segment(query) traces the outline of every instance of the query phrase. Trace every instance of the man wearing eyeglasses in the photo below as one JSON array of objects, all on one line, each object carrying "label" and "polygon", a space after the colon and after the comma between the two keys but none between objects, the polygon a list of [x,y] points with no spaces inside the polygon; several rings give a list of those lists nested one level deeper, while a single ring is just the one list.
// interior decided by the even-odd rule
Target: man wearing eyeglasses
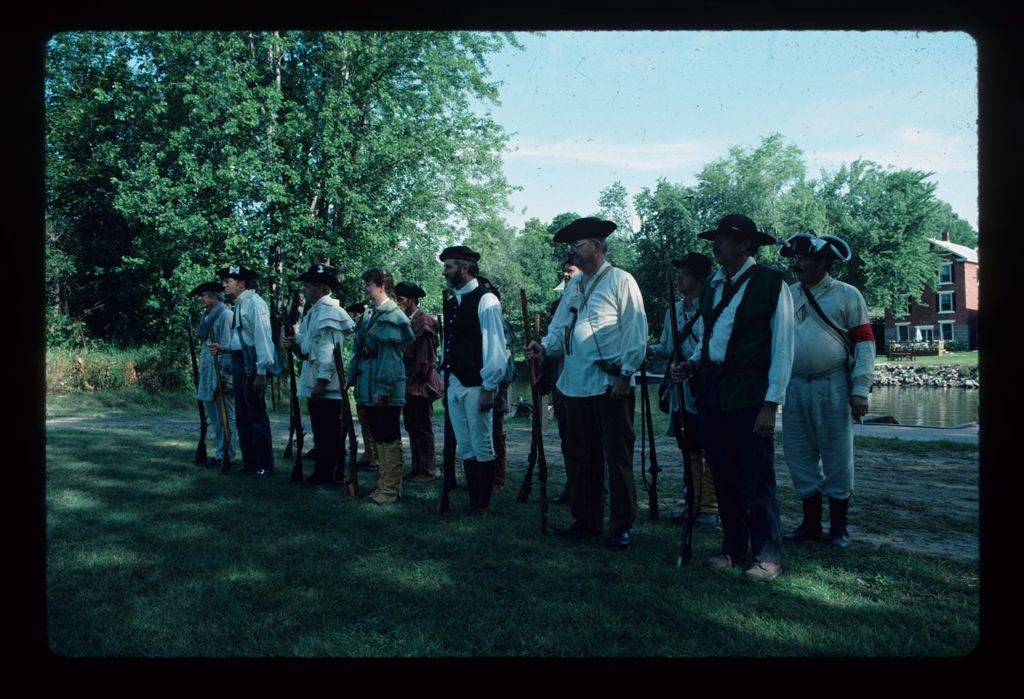
[{"label": "man wearing eyeglasses", "polygon": [[563,368],[556,385],[564,397],[566,416],[566,457],[569,473],[572,526],[554,529],[557,536],[580,539],[594,537],[601,533],[604,513],[604,465],[607,461],[610,502],[609,548],[626,549],[631,544],[630,533],[637,509],[633,469],[635,395],[633,374],[645,359],[648,328],[641,292],[632,275],[607,263],[607,238],[617,226],[612,222],[586,216],[571,223],[555,233],[554,241],[568,243],[575,263],[582,273],[567,282],[563,297],[551,321],[547,335],[529,344],[525,350],[528,360],[546,355],[563,357]]},{"label": "man wearing eyeglasses", "polygon": [[798,281],[790,286],[794,304],[795,335],[792,377],[789,383],[783,415],[783,449],[793,484],[802,498],[803,520],[795,530],[784,535],[785,542],[811,541],[822,538],[822,492],[829,498],[829,541],[834,548],[849,547],[847,526],[849,505],[854,485],[853,448],[853,420],[860,420],[868,409],[868,397],[873,380],[875,345],[866,303],[859,290],[830,276],[835,261],[847,262],[852,256],[848,243],[834,236],[799,233],[785,240],[779,254],[792,260],[791,268]]}]

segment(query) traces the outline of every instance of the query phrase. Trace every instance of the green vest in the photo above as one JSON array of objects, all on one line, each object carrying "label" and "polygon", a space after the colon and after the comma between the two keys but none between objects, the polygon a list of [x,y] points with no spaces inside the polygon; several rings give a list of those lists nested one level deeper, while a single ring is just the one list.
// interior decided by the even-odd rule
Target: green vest
[{"label": "green vest", "polygon": [[[771,323],[783,281],[783,273],[758,264],[751,273],[738,308],[726,352],[721,378],[720,408],[723,412],[743,408],[763,406],[768,386],[768,371],[771,361]],[[698,300],[702,318],[708,319],[712,313],[714,286],[706,283]],[[702,387],[704,372],[698,372],[698,394]]]}]

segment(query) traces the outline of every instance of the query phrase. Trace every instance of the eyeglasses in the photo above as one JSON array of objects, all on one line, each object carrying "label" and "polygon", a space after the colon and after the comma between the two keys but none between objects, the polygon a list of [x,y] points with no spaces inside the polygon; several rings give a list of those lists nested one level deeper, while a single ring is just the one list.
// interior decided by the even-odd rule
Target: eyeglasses
[{"label": "eyeglasses", "polygon": [[568,244],[569,249],[573,250],[577,250],[581,248],[585,245],[589,244],[593,242],[592,240],[583,240]]}]

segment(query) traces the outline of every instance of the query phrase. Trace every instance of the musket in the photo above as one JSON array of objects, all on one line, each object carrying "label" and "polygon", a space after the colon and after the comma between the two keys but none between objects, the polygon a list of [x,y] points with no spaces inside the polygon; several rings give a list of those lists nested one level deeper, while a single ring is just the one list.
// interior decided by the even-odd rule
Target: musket
[{"label": "musket", "polygon": [[348,388],[345,382],[345,373],[343,355],[339,344],[335,343],[333,350],[335,365],[341,387],[342,410],[340,427],[341,435],[339,442],[338,459],[336,463],[333,478],[334,482],[340,485],[345,482],[345,452],[344,445],[347,437],[349,444],[348,472],[349,476],[346,491],[350,496],[357,496],[358,492],[357,444],[355,428],[348,396]]},{"label": "musket", "polygon": [[[683,426],[682,413],[685,409],[684,386],[680,381],[676,386],[679,412],[678,428],[679,434],[679,443],[684,446],[681,450],[684,475],[685,493],[685,502],[680,535],[680,547],[676,565],[681,568],[688,563],[692,555],[692,533],[696,517],[694,502],[694,480]],[[668,283],[668,293],[673,347],[672,352],[671,364],[678,364],[682,357],[681,339],[679,334],[676,305],[674,281],[670,275]]]},{"label": "musket", "polygon": [[[535,454],[535,460],[530,461],[524,481],[516,502],[525,502],[528,498],[531,487],[534,465],[538,470],[538,479],[540,483],[540,532],[546,534],[548,508],[547,493],[547,466],[543,443],[541,416],[541,401],[537,381],[537,359],[528,360],[531,383],[531,399],[533,403],[531,456]],[[529,347],[531,340],[531,328],[526,291],[521,288],[520,293],[524,331],[524,344]],[[539,339],[539,314],[534,319],[534,336]]]},{"label": "musket", "polygon": [[[207,460],[206,440],[207,432],[207,418],[203,402],[197,398],[197,402],[200,421],[200,436],[194,458],[194,463],[199,464],[205,464]],[[185,322],[187,331],[189,348],[191,357],[194,383],[197,390],[199,383],[198,365],[194,343],[194,336],[191,321],[187,318]]]},{"label": "musket", "polygon": [[[296,454],[289,483],[293,484],[304,480],[302,456],[304,441],[304,433],[301,420],[301,411],[297,395],[297,389],[293,358],[293,352],[291,348],[287,351],[288,359],[290,399],[290,415],[289,440],[282,458],[290,458],[293,445],[293,437],[295,442]],[[288,322],[282,324],[285,336],[290,338],[294,337],[294,328],[293,323],[298,307],[297,294],[293,296]]]},{"label": "musket", "polygon": [[646,372],[645,363],[642,363],[639,369],[639,377],[641,384],[641,408],[642,448],[644,437],[648,440],[650,454],[649,481],[643,471],[643,448],[642,451],[642,474],[644,482],[647,487],[649,500],[649,521],[658,521],[660,516],[657,489],[657,478],[660,471],[657,461],[655,446],[653,423]]},{"label": "musket", "polygon": [[[229,473],[231,469],[230,461],[231,439],[231,433],[226,404],[226,399],[219,369],[219,357],[212,357],[219,398],[218,404],[221,421],[224,432],[224,442],[223,453],[220,473]],[[218,343],[215,331],[211,325],[210,332],[210,338],[212,343]]]},{"label": "musket", "polygon": [[442,474],[441,483],[439,489],[438,513],[442,515],[448,513],[450,508],[450,493],[456,486],[455,462],[456,454],[456,443],[454,431],[451,421],[448,403],[448,393],[450,370],[448,364],[450,348],[447,344],[449,315],[448,310],[449,295],[446,290],[443,294],[443,308],[442,337],[444,356],[444,391],[442,397],[442,403],[444,411]]}]

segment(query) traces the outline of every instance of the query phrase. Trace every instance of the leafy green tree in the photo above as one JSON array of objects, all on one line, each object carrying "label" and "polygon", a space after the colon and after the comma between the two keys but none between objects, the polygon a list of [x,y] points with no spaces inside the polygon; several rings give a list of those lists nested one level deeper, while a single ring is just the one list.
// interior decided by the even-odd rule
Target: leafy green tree
[{"label": "leafy green tree", "polygon": [[[75,274],[65,286],[76,310],[91,296],[121,301],[118,314],[96,312],[92,329],[133,342],[161,337],[178,325],[188,305],[180,303],[190,287],[227,262],[241,262],[261,272],[260,286],[276,312],[285,303],[291,278],[314,261],[329,261],[341,269],[342,299],[361,296],[360,273],[371,266],[427,274],[413,259],[428,256],[465,229],[466,221],[486,218],[505,206],[509,187],[499,168],[506,135],[488,114],[479,114],[472,101],[495,102],[498,85],[487,80],[486,56],[515,41],[510,35],[451,32],[232,32],[59,34],[50,42],[47,80],[48,220],[76,261]],[[74,214],[84,209],[95,214],[90,220]],[[85,187],[75,170],[87,173]]]},{"label": "leafy green tree", "polygon": [[940,200],[936,213],[936,221],[934,225],[936,233],[933,238],[941,238],[941,232],[948,232],[950,242],[976,249],[978,245],[978,234],[968,222],[957,215],[949,204]]},{"label": "leafy green tree", "polygon": [[836,275],[861,290],[869,308],[905,309],[909,297],[920,303],[923,290],[934,286],[939,258],[929,247],[927,239],[935,236],[935,223],[942,206],[934,196],[935,185],[927,181],[930,173],[907,169],[886,169],[870,161],[858,160],[824,176],[818,191],[826,210],[826,232],[839,236],[850,244],[854,254],[850,262],[837,269]]},{"label": "leafy green tree", "polygon": [[[749,151],[737,146],[730,147],[728,157],[714,161],[698,172],[695,190],[695,215],[702,230],[714,228],[722,217],[731,213],[741,213],[751,218],[760,229],[779,238],[784,238],[793,226],[808,223],[791,218],[802,210],[801,203],[806,204],[806,190],[801,189],[806,170],[801,149],[794,144],[785,144],[781,134],[773,133],[763,139],[758,147]],[[765,262],[774,262],[778,256],[773,248],[762,248],[758,258]]]},{"label": "leafy green tree", "polygon": [[670,262],[691,251],[710,255],[710,243],[695,237],[702,230],[696,214],[697,194],[693,188],[668,182],[665,178],[659,178],[653,191],[645,187],[633,199],[640,224],[633,241],[640,262],[631,270],[643,294],[651,334],[660,334],[663,318],[669,302],[667,283],[673,272]]}]

